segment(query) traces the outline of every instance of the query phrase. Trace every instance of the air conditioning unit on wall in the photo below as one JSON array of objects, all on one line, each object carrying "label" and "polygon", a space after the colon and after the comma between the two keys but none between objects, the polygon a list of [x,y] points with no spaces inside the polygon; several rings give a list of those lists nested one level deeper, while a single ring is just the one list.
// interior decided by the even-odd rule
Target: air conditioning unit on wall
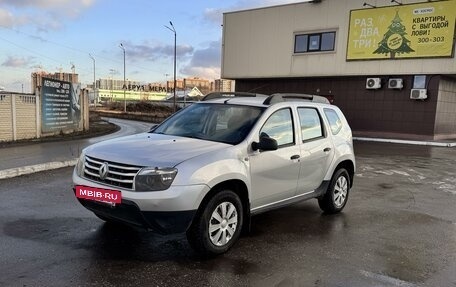
[{"label": "air conditioning unit on wall", "polygon": [[411,90],[410,99],[417,100],[422,100],[427,99],[427,90],[425,89],[413,89]]},{"label": "air conditioning unit on wall", "polygon": [[381,87],[381,78],[367,78],[366,83],[366,89],[380,89]]},{"label": "air conditioning unit on wall", "polygon": [[391,89],[402,89],[403,87],[403,79],[399,78],[392,78],[388,80],[388,88]]}]

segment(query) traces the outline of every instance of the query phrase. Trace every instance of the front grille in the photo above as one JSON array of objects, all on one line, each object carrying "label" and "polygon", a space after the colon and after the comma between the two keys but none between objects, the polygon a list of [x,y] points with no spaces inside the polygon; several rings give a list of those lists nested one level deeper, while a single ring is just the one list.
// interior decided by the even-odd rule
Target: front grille
[{"label": "front grille", "polygon": [[[103,160],[92,157],[86,156],[84,163],[84,177],[91,180],[105,184],[113,186],[120,187],[128,189],[133,189],[133,183],[135,175],[137,174],[142,167],[122,164]],[[100,169],[105,162],[108,168],[108,171],[104,179],[101,178],[100,173]]]}]

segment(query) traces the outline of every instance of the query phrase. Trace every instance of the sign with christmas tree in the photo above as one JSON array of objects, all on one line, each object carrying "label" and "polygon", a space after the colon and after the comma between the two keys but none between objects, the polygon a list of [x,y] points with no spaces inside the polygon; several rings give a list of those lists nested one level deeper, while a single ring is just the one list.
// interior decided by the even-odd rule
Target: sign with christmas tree
[{"label": "sign with christmas tree", "polygon": [[383,38],[378,45],[378,48],[372,53],[377,54],[381,54],[390,55],[390,58],[395,58],[396,53],[398,54],[415,52],[410,46],[411,41],[406,38],[406,29],[401,20],[397,11],[396,14]]},{"label": "sign with christmas tree", "polygon": [[388,59],[440,57],[453,57],[453,37],[455,29],[456,7],[456,0],[430,2],[415,4],[356,10],[351,10],[347,54],[347,60]]}]

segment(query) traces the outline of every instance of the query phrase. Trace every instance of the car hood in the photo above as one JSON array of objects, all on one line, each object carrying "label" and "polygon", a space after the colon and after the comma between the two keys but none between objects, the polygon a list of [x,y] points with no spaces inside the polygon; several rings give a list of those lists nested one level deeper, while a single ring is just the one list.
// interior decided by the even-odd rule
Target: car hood
[{"label": "car hood", "polygon": [[113,162],[139,166],[162,167],[173,167],[182,162],[191,158],[210,152],[222,149],[231,145],[220,143],[197,139],[150,133],[141,133],[136,135],[118,138],[98,143],[88,147],[85,150],[86,155],[102,160]]}]

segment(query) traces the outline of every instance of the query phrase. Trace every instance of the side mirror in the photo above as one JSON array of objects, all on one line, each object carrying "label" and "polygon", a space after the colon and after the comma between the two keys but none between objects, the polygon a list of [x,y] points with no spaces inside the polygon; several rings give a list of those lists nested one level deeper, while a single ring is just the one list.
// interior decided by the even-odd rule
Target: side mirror
[{"label": "side mirror", "polygon": [[268,137],[260,137],[260,139],[259,143],[255,142],[252,142],[252,148],[255,152],[257,150],[268,151],[276,150],[278,149],[278,145],[276,140],[272,138]]}]

